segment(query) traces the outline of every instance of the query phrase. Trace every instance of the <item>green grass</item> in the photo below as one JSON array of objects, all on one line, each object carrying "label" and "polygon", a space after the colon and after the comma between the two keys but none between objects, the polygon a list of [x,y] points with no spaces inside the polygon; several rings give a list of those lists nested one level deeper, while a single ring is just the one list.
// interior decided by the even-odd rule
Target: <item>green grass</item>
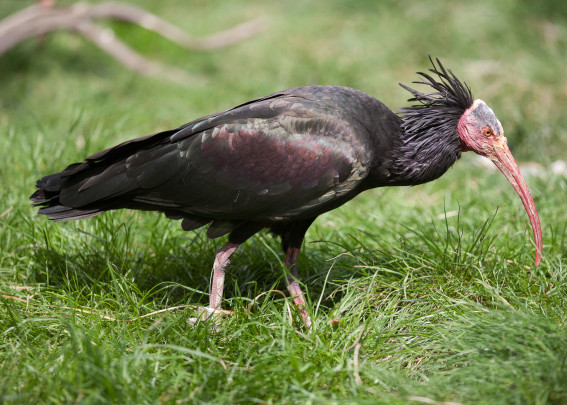
[{"label": "green grass", "polygon": [[[137,2],[199,37],[263,14],[271,27],[262,35],[226,49],[209,52],[187,52],[146,31],[123,24],[109,24],[121,38],[148,57],[188,71],[195,78],[183,84],[132,74],[84,39],[67,32],[50,35],[43,44],[30,39],[0,58],[0,257],[0,403],[88,403],[176,404],[191,403],[567,404],[567,216],[564,211],[567,179],[556,175],[526,176],[542,220],[544,249],[542,265],[533,267],[534,246],[526,215],[516,194],[499,172],[483,169],[469,153],[439,181],[413,188],[383,189],[367,192],[345,206],[320,217],[309,231],[299,261],[315,329],[307,336],[288,299],[275,292],[263,297],[248,311],[253,298],[270,289],[285,290],[279,243],[263,232],[250,240],[235,255],[227,281],[224,308],[235,312],[224,319],[214,334],[211,323],[187,324],[195,309],[187,308],[143,316],[169,307],[208,303],[208,283],[214,253],[224,240],[208,241],[201,232],[183,232],[178,224],[154,213],[119,211],[76,223],[54,224],[37,215],[28,200],[37,179],[118,142],[176,126],[189,120],[280,89],[307,84],[338,84],[356,87],[378,97],[396,111],[409,96],[397,83],[416,80],[415,71],[428,69],[427,54],[442,58],[500,117],[516,160],[543,165],[564,157],[567,149],[567,93],[564,70],[567,63],[567,15],[562,1],[530,2],[517,0],[465,2],[367,1],[285,2],[236,1],[154,2],[147,0]],[[0,18],[32,2],[8,0],[0,4]]]}]

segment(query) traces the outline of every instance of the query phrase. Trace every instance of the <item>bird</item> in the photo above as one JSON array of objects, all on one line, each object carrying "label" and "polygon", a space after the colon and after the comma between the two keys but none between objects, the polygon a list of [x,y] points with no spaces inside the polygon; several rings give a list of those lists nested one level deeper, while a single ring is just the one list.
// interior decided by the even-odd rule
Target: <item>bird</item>
[{"label": "bird", "polygon": [[427,88],[425,93],[400,83],[410,93],[409,106],[394,112],[379,100],[359,90],[343,86],[316,85],[292,88],[249,101],[230,109],[202,117],[174,129],[126,141],[97,153],[37,181],[37,189],[30,198],[40,213],[55,221],[79,220],[117,209],[131,209],[160,212],[170,219],[181,220],[182,230],[191,231],[207,226],[206,236],[212,239],[228,235],[227,242],[215,253],[207,314],[211,316],[221,309],[225,274],[232,255],[239,246],[259,231],[266,229],[280,239],[285,258],[287,288],[306,326],[310,331],[312,323],[298,276],[297,259],[307,230],[318,216],[339,207],[364,191],[378,187],[411,186],[430,182],[440,177],[468,150],[491,159],[516,190],[527,212],[535,240],[535,266],[540,265],[542,249],[542,231],[536,207],[527,185],[509,149],[502,125],[490,107],[482,100],[473,98],[471,88],[438,60],[429,56],[431,67],[413,83]]}]

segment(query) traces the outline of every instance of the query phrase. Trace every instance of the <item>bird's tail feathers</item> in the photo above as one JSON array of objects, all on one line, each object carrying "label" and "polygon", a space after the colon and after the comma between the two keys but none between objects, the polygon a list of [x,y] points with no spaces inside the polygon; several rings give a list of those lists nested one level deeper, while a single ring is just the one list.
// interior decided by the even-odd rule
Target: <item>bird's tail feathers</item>
[{"label": "bird's tail feathers", "polygon": [[39,210],[39,213],[48,216],[52,220],[56,222],[60,222],[83,219],[96,216],[100,214],[105,211],[98,208],[92,209],[81,209],[71,208],[60,205],[56,205],[54,206],[44,207]]},{"label": "bird's tail feathers", "polygon": [[39,180],[36,185],[38,189],[29,197],[34,206],[41,207],[39,213],[47,216],[54,221],[58,222],[82,219],[95,216],[100,214],[106,210],[102,207],[90,208],[86,207],[76,208],[65,206],[60,203],[59,198],[66,172],[69,168],[61,172],[47,176]]}]

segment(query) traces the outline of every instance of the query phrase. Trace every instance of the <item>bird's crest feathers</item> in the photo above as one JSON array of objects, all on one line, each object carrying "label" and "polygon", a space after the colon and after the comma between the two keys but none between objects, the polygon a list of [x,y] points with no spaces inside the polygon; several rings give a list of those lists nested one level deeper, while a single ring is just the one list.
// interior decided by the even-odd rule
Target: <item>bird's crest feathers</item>
[{"label": "bird's crest feathers", "polygon": [[433,68],[428,70],[439,78],[438,79],[429,73],[417,72],[424,80],[412,83],[426,85],[432,88],[432,92],[422,93],[403,84],[399,84],[414,96],[407,101],[417,103],[410,107],[402,108],[400,115],[403,121],[402,125],[407,141],[414,140],[432,131],[450,132],[456,132],[458,120],[465,111],[472,106],[474,100],[471,90],[465,82],[461,82],[452,72],[444,67],[438,59],[434,60],[430,57]]},{"label": "bird's crest feathers", "polygon": [[402,84],[400,84],[403,88],[412,93],[414,97],[409,99],[410,102],[416,101],[421,103],[408,108],[410,109],[437,106],[443,106],[457,108],[464,110],[468,109],[473,103],[473,98],[471,90],[465,82],[461,82],[451,71],[444,68],[439,59],[436,59],[437,65],[430,56],[430,58],[433,68],[428,70],[439,77],[439,81],[427,73],[419,72],[417,73],[427,81],[417,81],[412,83],[428,85],[436,91],[428,93],[423,93]]}]

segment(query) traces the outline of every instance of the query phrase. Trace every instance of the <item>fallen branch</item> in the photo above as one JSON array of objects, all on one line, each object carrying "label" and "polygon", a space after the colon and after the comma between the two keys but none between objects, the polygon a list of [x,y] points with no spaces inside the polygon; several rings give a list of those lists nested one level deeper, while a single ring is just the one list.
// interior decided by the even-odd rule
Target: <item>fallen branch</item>
[{"label": "fallen branch", "polygon": [[98,26],[92,21],[98,19],[116,19],[130,22],[152,31],[187,49],[198,50],[209,50],[231,45],[262,32],[266,27],[262,19],[251,20],[232,28],[201,39],[194,38],[172,24],[142,9],[129,4],[112,2],[95,4],[80,2],[70,6],[48,7],[44,5],[33,5],[0,21],[0,56],[19,43],[31,37],[41,37],[55,30],[68,30],[79,33],[96,44],[100,48],[111,55],[128,68],[145,75],[163,76],[178,81],[187,79],[188,75],[185,71],[165,67],[161,63],[144,58],[115,36],[112,30]]},{"label": "fallen branch", "polygon": [[100,18],[108,18],[117,19],[130,22],[152,31],[188,49],[199,50],[210,50],[225,47],[236,43],[260,33],[265,30],[266,26],[262,18],[259,18],[242,23],[230,29],[213,34],[208,37],[200,39],[192,37],[185,32],[174,25],[144,10],[126,3],[118,3],[111,2],[90,6],[89,17],[93,19]]}]

